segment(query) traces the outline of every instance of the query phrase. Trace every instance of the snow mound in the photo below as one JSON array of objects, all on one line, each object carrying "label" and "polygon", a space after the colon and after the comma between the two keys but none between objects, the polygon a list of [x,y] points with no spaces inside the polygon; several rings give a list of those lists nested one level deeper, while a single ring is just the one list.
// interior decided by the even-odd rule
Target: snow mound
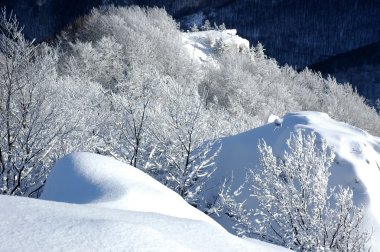
[{"label": "snow mound", "polygon": [[217,46],[222,46],[226,50],[233,50],[240,51],[249,50],[250,45],[248,40],[244,39],[237,35],[236,29],[230,29],[228,30],[210,30],[206,31],[192,32],[182,33],[182,35],[184,46],[188,51],[190,56],[199,63],[215,63],[214,60],[213,55],[215,52]]},{"label": "snow mound", "polygon": [[[214,188],[207,192],[206,197],[212,202],[217,194],[218,188],[224,180],[233,177],[232,188],[238,188],[244,180],[247,169],[258,167],[259,154],[257,145],[260,139],[264,139],[268,145],[272,146],[274,154],[281,155],[286,148],[286,141],[292,132],[303,130],[307,132],[314,131],[317,135],[326,139],[328,144],[333,147],[336,154],[335,162],[331,169],[330,184],[348,186],[354,191],[354,203],[359,204],[365,204],[367,221],[369,231],[374,227],[374,233],[372,237],[374,251],[380,251],[380,198],[378,194],[380,190],[380,138],[375,137],[360,129],[344,123],[333,120],[326,113],[312,112],[300,112],[298,113],[289,113],[281,119],[274,116],[270,118],[268,124],[240,134],[222,139],[222,149],[216,160],[217,169],[212,176],[209,188]],[[228,220],[222,215],[217,221],[228,229]],[[240,194],[241,199],[249,198],[249,192]],[[247,201],[248,207],[256,208],[255,202]]]},{"label": "snow mound", "polygon": [[124,210],[118,210],[91,206],[39,200],[20,197],[0,196],[0,202],[2,209],[0,216],[2,220],[0,226],[0,251],[121,251],[166,251],[170,252],[207,251],[239,251],[243,252],[254,251],[272,252],[285,250],[276,246],[254,240],[245,240],[232,235],[227,232],[205,222],[194,220],[177,218],[156,213],[147,213]]},{"label": "snow mound", "polygon": [[163,214],[176,217],[200,220],[215,224],[216,223],[195,208],[190,206],[177,194],[138,169],[111,158],[91,153],[73,153],[59,160],[53,168],[42,193],[41,199],[70,203],[92,205],[98,207],[145,212],[151,212]]},{"label": "snow mound", "polygon": [[0,203],[2,207],[0,214],[1,221],[0,228],[0,251],[174,251],[243,251],[262,251],[266,252],[287,251],[283,248],[255,240],[239,238],[229,233],[213,220],[188,204],[179,196],[144,173],[130,166],[107,157],[88,153],[74,153],[63,158],[55,165],[49,177],[41,200],[20,197],[0,196]]}]

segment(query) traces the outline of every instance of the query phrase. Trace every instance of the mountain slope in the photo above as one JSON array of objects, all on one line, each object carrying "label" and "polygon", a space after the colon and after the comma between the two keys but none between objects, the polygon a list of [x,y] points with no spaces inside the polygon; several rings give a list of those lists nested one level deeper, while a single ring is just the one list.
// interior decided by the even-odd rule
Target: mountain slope
[{"label": "mountain slope", "polygon": [[68,24],[94,7],[98,7],[103,4],[153,6],[164,7],[167,11],[181,22],[186,29],[186,22],[191,25],[192,19],[187,16],[197,13],[201,14],[203,20],[208,19],[219,24],[223,22],[229,27],[237,28],[240,34],[252,43],[262,42],[267,50],[268,55],[275,58],[282,64],[289,64],[301,68],[338,54],[352,50],[375,42],[379,39],[380,13],[380,3],[374,0],[364,1],[355,0],[343,1],[330,1],[322,4],[316,0],[311,1],[293,0],[270,1],[260,0],[253,1],[209,0],[185,1],[147,0],[142,1],[128,0],[65,1],[59,0],[40,0],[36,1],[14,0],[7,0],[2,4],[13,10],[25,27],[25,31],[28,37],[34,37],[41,39],[52,36]]}]

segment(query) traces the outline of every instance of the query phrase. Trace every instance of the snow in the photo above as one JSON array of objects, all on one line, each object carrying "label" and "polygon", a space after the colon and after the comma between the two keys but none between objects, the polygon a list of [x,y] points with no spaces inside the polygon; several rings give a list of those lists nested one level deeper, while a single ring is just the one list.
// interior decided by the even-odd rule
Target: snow
[{"label": "snow", "polygon": [[57,162],[49,177],[40,199],[70,203],[92,205],[96,207],[102,207],[115,209],[158,213],[181,218],[186,218],[204,221],[216,225],[212,220],[196,209],[190,206],[177,194],[141,171],[114,159],[99,155],[88,153],[73,153]]},{"label": "snow", "polygon": [[249,41],[237,35],[236,29],[229,29],[227,30],[210,30],[206,31],[192,32],[182,33],[183,42],[185,47],[189,54],[196,62],[201,63],[215,64],[213,55],[217,40],[220,40],[226,49],[234,49],[239,51],[244,50],[249,50],[250,46]]},{"label": "snow", "polygon": [[277,116],[272,114],[270,114],[267,120],[267,123],[272,123],[276,120],[281,119]]},{"label": "snow", "polygon": [[[40,200],[18,197],[0,196],[1,211],[0,242],[0,251],[174,251],[281,251],[286,249],[252,239],[243,239],[232,235],[212,219],[188,204],[178,195],[141,171],[111,158],[89,153],[73,153],[58,161],[52,170]],[[268,124],[241,134],[222,139],[222,150],[215,161],[219,168],[211,176],[205,196],[211,199],[217,194],[218,186],[233,174],[233,188],[237,189],[244,179],[246,170],[257,167],[258,155],[257,144],[260,139],[264,139],[273,149],[274,153],[281,154],[286,148],[286,141],[295,130],[314,131],[319,136],[325,138],[337,155],[331,171],[331,185],[350,186],[354,191],[354,199],[356,204],[364,203],[366,211],[366,228],[375,230],[372,236],[372,251],[380,251],[380,198],[376,196],[380,189],[380,138],[375,137],[360,129],[332,119],[326,114],[317,112],[299,112],[288,114],[282,118],[271,116]],[[249,192],[244,192],[239,196],[247,200],[248,207],[256,208],[255,201],[250,201]],[[215,220],[228,228],[228,220],[223,214]]]},{"label": "snow", "polygon": [[[314,131],[317,135],[326,139],[328,144],[333,147],[336,154],[335,162],[331,169],[330,186],[338,185],[349,186],[354,190],[354,203],[359,204],[364,204],[366,211],[366,227],[370,232],[373,227],[374,232],[372,236],[372,251],[380,251],[380,198],[378,194],[380,190],[380,138],[375,137],[360,129],[344,123],[333,120],[327,114],[318,112],[300,112],[296,113],[290,113],[281,118],[273,116],[268,119],[270,123],[240,134],[222,139],[222,149],[216,160],[217,170],[213,173],[206,196],[211,201],[217,194],[218,188],[225,179],[233,177],[232,188],[237,189],[244,180],[246,172],[249,168],[257,169],[259,157],[257,145],[260,139],[264,139],[272,147],[275,154],[281,155],[286,148],[286,142],[292,131],[303,130],[307,132]],[[222,215],[217,220],[228,229],[228,220]],[[248,199],[248,207],[257,208],[256,202]],[[242,200],[249,198],[249,191],[240,195]]]},{"label": "snow", "polygon": [[283,121],[284,120],[275,115],[271,114],[268,118],[267,123],[273,123],[277,126],[281,126]]},{"label": "snow", "polygon": [[0,216],[2,220],[0,228],[0,251],[265,251],[281,251],[285,249],[259,241],[239,238],[230,234],[207,216],[190,206],[176,194],[142,172],[130,166],[110,158],[88,153],[74,153],[63,158],[54,166],[42,196],[45,200],[6,196],[0,196],[0,202],[2,209]]},{"label": "snow", "polygon": [[0,251],[7,251],[227,251],[279,251],[278,247],[258,241],[248,241],[234,236],[214,226],[202,221],[178,218],[155,213],[148,213],[104,208],[87,205],[72,204],[24,198],[20,197],[0,196],[0,200],[2,207],[0,214],[2,221],[0,232]]}]

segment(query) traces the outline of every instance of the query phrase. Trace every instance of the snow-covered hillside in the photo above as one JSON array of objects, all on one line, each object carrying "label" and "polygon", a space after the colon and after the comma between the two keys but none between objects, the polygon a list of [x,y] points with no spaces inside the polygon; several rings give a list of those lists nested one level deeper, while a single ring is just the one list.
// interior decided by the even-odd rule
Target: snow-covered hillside
[{"label": "snow-covered hillside", "polygon": [[[370,235],[361,229],[362,208],[352,207],[352,202],[365,205],[365,225],[368,231],[374,228],[374,248],[378,250],[380,204],[376,195],[380,178],[380,140],[355,127],[329,119],[340,120],[380,136],[380,116],[348,85],[341,85],[333,78],[326,78],[307,69],[299,73],[290,67],[279,67],[276,61],[267,57],[261,43],[250,49],[247,41],[222,25],[215,30],[209,30],[210,25],[204,25],[201,32],[183,33],[166,11],[155,8],[121,7],[111,6],[93,10],[53,44],[35,44],[24,39],[15,17],[0,16],[0,29],[4,39],[0,46],[0,76],[0,87],[4,88],[0,98],[0,194],[36,197],[42,195],[40,200],[0,197],[4,207],[0,213],[3,220],[0,233],[0,250],[47,250],[48,246],[56,250],[128,250],[223,251],[280,250],[264,243],[237,238],[225,230],[253,238],[258,237],[297,251],[343,250],[352,251],[352,243],[362,252]],[[314,130],[310,141],[296,140],[296,149],[285,144],[290,135],[300,129],[307,132]],[[353,189],[332,195],[328,189],[329,166],[333,163],[330,185],[348,186]],[[262,154],[260,158],[256,147],[261,138],[271,147],[259,148]],[[96,152],[104,156],[80,152],[58,159],[77,151]],[[291,113],[300,110],[314,110],[328,113],[309,112]],[[337,154],[326,150],[326,140]],[[272,217],[281,216],[284,225]],[[279,157],[288,150],[292,151],[288,156]],[[271,223],[281,227],[279,233]],[[135,169],[118,161],[131,164]],[[117,161],[103,156],[116,157]],[[20,243],[20,237],[28,237]]]},{"label": "snow-covered hillside", "polygon": [[[268,145],[273,147],[274,154],[281,155],[286,148],[286,141],[292,132],[303,130],[307,132],[314,131],[318,135],[326,139],[329,146],[333,146],[336,156],[331,170],[330,185],[336,185],[349,186],[354,192],[354,200],[356,204],[365,204],[366,226],[368,230],[375,229],[372,238],[373,251],[380,251],[380,199],[377,195],[380,191],[380,139],[370,135],[361,129],[331,119],[327,114],[316,112],[299,112],[286,114],[282,119],[271,116],[268,124],[235,136],[227,137],[222,140],[222,149],[216,161],[218,169],[212,176],[207,193],[208,198],[211,203],[215,198],[217,191],[224,179],[230,179],[233,173],[232,189],[236,189],[243,183],[248,169],[257,169],[259,157],[258,144],[260,139],[264,139]],[[258,207],[249,196],[249,191],[244,191],[240,196],[241,201],[247,199],[247,207],[252,208]],[[228,219],[224,214],[216,220],[228,228]]]},{"label": "snow-covered hillside", "polygon": [[213,30],[193,32],[182,33],[182,35],[184,46],[188,51],[190,56],[199,63],[208,63],[213,62],[213,54],[215,54],[217,50],[231,50],[240,51],[249,50],[250,46],[249,41],[237,35],[237,29],[230,29],[228,30]]},{"label": "snow-covered hillside", "polygon": [[49,178],[42,198],[47,200],[40,200],[18,197],[0,196],[1,211],[0,246],[0,251],[282,251],[279,247],[254,240],[245,240],[231,235],[211,219],[188,204],[179,196],[142,172],[134,168],[110,158],[88,153],[75,153],[60,160],[54,168]]}]

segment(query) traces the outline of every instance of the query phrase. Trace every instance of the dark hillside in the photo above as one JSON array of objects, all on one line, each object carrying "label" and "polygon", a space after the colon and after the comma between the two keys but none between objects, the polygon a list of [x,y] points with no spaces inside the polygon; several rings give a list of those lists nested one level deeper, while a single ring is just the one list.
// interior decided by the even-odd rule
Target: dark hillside
[{"label": "dark hillside", "polygon": [[359,48],[343,54],[337,55],[319,63],[310,66],[310,68],[324,73],[328,73],[336,77],[339,82],[348,82],[353,84],[357,88],[358,92],[366,97],[372,105],[380,96],[380,40],[378,42]]},{"label": "dark hillside", "polygon": [[249,39],[251,43],[255,44],[259,41],[264,45],[267,55],[276,59],[281,65],[288,64],[298,69],[302,69],[307,66],[320,71],[325,74],[333,74],[341,81],[350,81],[364,95],[370,99],[379,98],[380,94],[374,86],[378,81],[378,60],[376,48],[372,48],[380,39],[380,0],[331,0],[327,1],[311,0],[206,0],[114,0],[0,0],[0,6],[7,6],[8,10],[12,9],[20,21],[25,27],[24,31],[27,37],[35,38],[39,41],[48,39],[53,37],[69,24],[93,8],[106,4],[152,6],[163,7],[180,22],[183,29],[187,29],[193,21],[202,22],[207,19],[218,24],[225,23],[228,28],[236,28],[241,36]]}]

